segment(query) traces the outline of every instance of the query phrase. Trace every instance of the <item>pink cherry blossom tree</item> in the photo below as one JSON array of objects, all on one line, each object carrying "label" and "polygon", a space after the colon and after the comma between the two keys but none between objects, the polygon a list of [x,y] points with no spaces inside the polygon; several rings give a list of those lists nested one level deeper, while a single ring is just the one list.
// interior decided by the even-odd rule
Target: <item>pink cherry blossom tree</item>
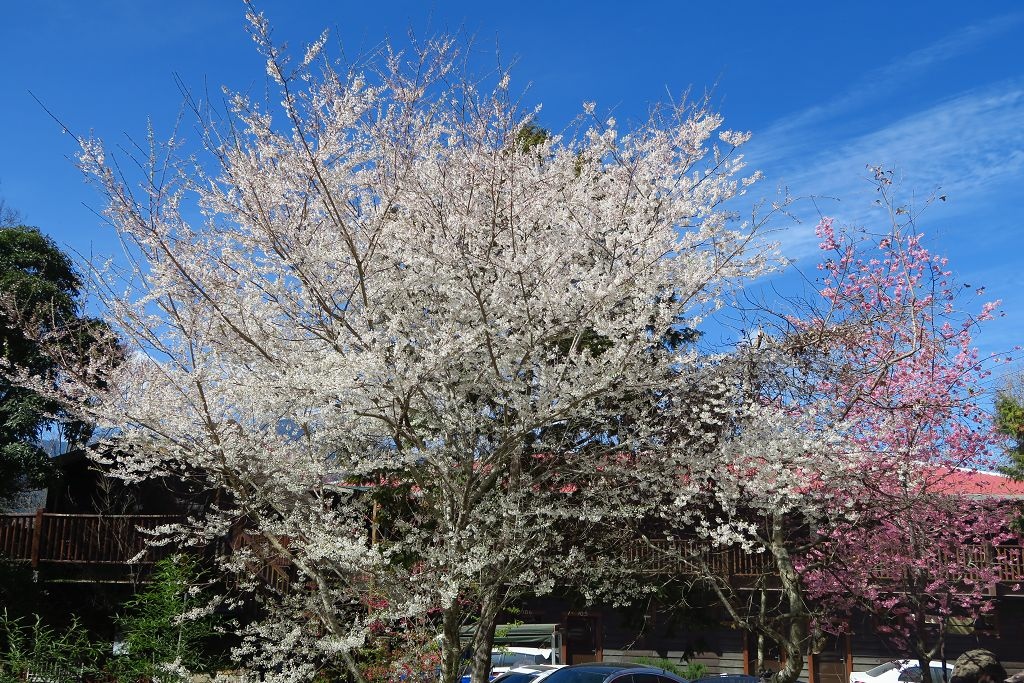
[{"label": "pink cherry blossom tree", "polygon": [[[759,331],[742,344],[733,360],[715,365],[730,408],[723,412],[715,450],[696,469],[691,461],[680,462],[672,527],[692,530],[701,541],[679,559],[687,572],[712,591],[733,620],[758,638],[760,663],[766,642],[773,642],[786,656],[778,681],[796,681],[806,652],[814,650],[823,632],[848,627],[853,614],[874,615],[880,631],[911,655],[926,660],[941,649],[943,629],[952,620],[973,618],[988,608],[987,594],[996,579],[990,548],[1005,538],[1005,513],[996,502],[975,499],[953,483],[961,469],[987,466],[999,443],[985,407],[984,386],[989,373],[970,340],[977,325],[992,316],[997,304],[984,304],[974,316],[959,308],[963,287],[956,284],[945,259],[925,250],[909,208],[894,205],[888,173],[877,171],[879,206],[889,209],[890,227],[881,234],[839,229],[826,218],[817,227],[822,254],[816,291],[807,302],[787,302],[788,311],[762,311]],[[729,554],[752,558],[739,578],[733,565],[719,560]]]},{"label": "pink cherry blossom tree", "polygon": [[964,287],[956,282],[946,260],[925,249],[910,208],[894,206],[887,173],[876,173],[881,205],[891,208],[892,230],[880,235],[836,230],[832,221],[823,219],[817,229],[826,257],[819,267],[824,314],[792,322],[797,336],[828,340],[826,356],[836,371],[822,375],[817,389],[830,407],[827,418],[841,425],[862,466],[848,484],[848,512],[817,532],[821,538],[804,556],[799,567],[810,598],[840,609],[840,616],[865,615],[895,646],[921,661],[923,677],[931,680],[927,661],[941,654],[947,626],[956,621],[972,622],[991,607],[990,596],[997,579],[998,544],[1009,538],[1007,509],[999,501],[981,498],[964,483],[963,470],[991,467],[1001,444],[987,409],[985,386],[990,371],[972,344],[972,334],[979,323],[991,318],[998,303],[984,303],[975,315],[960,308]]}]

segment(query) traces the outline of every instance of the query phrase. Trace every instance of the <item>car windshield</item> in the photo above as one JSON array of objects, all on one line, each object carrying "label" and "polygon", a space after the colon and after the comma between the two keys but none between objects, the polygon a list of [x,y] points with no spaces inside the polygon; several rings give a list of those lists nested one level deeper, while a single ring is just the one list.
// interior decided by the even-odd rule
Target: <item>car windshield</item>
[{"label": "car windshield", "polygon": [[897,667],[894,662],[887,662],[866,671],[865,673],[869,676],[876,677],[893,670]]}]

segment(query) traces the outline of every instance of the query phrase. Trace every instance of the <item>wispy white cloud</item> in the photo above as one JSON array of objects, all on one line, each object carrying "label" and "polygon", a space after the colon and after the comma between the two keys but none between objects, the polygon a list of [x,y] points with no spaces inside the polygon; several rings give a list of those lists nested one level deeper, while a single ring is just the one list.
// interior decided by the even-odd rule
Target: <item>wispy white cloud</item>
[{"label": "wispy white cloud", "polygon": [[[782,241],[782,250],[806,276],[813,279],[818,240],[811,229],[820,214],[833,216],[842,222],[884,229],[887,214],[873,202],[877,197],[869,165],[895,170],[899,201],[920,207],[934,191],[948,198],[926,213],[917,227],[944,239],[928,241],[932,249],[950,255],[961,279],[975,286],[989,286],[977,299],[1002,298],[1008,315],[985,325],[985,334],[978,340],[984,352],[1003,352],[1024,340],[1018,322],[1024,314],[1024,272],[1017,259],[1017,235],[1024,234],[1024,100],[1024,77],[986,83],[982,73],[972,89],[948,92],[944,98],[916,101],[901,96],[919,80],[939,72],[943,67],[1024,24],[1023,12],[962,28],[951,35],[866,73],[859,81],[815,105],[793,113],[756,132],[744,154],[752,167],[765,171],[766,179],[757,194],[768,194],[777,185],[799,200],[790,208],[802,225],[785,225],[774,236]],[[773,306],[805,285],[795,268],[762,282],[750,296],[764,299],[764,306]],[[901,107],[890,106],[898,99]]]},{"label": "wispy white cloud", "polygon": [[[984,353],[1001,353],[1024,341],[1019,322],[1024,313],[1024,271],[1016,257],[1020,234],[1024,234],[1024,153],[1024,79],[1011,79],[967,91],[862,134],[840,139],[766,168],[769,183],[785,186],[797,200],[793,213],[804,222],[780,232],[783,252],[804,268],[816,254],[818,241],[811,228],[819,212],[846,223],[883,229],[888,216],[873,203],[877,196],[868,165],[895,169],[897,195],[919,208],[932,193],[949,198],[926,213],[917,226],[929,233],[931,247],[950,256],[961,280],[988,287],[980,299],[1002,299],[1008,316],[985,325],[984,333],[978,340]],[[747,156],[753,165],[760,166],[755,154]]]},{"label": "wispy white cloud", "polygon": [[[871,218],[874,191],[867,165],[895,169],[903,196],[916,195],[919,202],[938,188],[949,200],[945,217],[967,214],[998,192],[1015,191],[1020,195],[1024,186],[1024,80],[1012,80],[970,91],[866,133],[768,167],[768,182],[785,186],[794,197],[819,197],[820,201],[797,204],[796,215],[811,216],[817,209],[855,224]],[[789,231],[784,239],[787,253],[794,257],[804,255],[814,242],[807,230]],[[760,161],[755,154],[747,156],[756,167]]]},{"label": "wispy white cloud", "polygon": [[1020,12],[992,18],[986,21],[964,27],[937,41],[865,73],[863,77],[829,100],[793,113],[776,121],[758,133],[756,140],[768,142],[763,147],[757,142],[762,163],[791,158],[802,150],[813,148],[823,138],[835,134],[834,127],[848,127],[860,117],[850,115],[856,112],[873,110],[877,102],[928,72],[977,48],[1024,23],[1024,13]]}]

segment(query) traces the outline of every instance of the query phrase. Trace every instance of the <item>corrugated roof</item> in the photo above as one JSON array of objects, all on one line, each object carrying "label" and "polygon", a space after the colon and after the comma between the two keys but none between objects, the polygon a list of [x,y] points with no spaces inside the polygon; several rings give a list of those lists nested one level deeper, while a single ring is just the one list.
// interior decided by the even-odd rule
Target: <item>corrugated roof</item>
[{"label": "corrugated roof", "polygon": [[1024,498],[1024,481],[1017,481],[1001,473],[964,468],[946,468],[936,467],[933,471],[935,479],[934,485],[935,490],[947,493],[962,495],[975,495],[984,497],[1007,498]]}]

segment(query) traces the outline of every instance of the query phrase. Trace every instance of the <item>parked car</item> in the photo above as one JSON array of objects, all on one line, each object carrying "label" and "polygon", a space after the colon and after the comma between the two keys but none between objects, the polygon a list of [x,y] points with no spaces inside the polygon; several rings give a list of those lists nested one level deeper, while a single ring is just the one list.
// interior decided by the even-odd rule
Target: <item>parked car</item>
[{"label": "parked car", "polygon": [[764,683],[760,677],[746,674],[734,674],[725,673],[717,675],[708,675],[691,682],[692,683]]},{"label": "parked car", "polygon": [[[896,660],[887,662],[863,672],[851,672],[848,683],[919,683],[923,680],[921,670],[917,660]],[[945,664],[945,676],[943,672],[943,665],[941,661],[930,661],[929,666],[933,683],[940,683],[951,678],[954,664],[950,661]]]},{"label": "parked car", "polygon": [[[492,681],[514,669],[535,668],[544,667],[559,668],[560,665],[551,665],[552,650],[547,648],[536,648],[515,646],[503,647],[491,651],[491,669],[489,677]],[[470,674],[467,672],[461,676],[460,683],[470,683]],[[532,677],[507,682],[510,683],[524,683]]]},{"label": "parked car", "polygon": [[689,683],[684,679],[667,671],[647,666],[638,666],[626,664],[600,663],[588,663],[569,666],[559,669],[551,673],[544,679],[544,683]]},{"label": "parked car", "polygon": [[552,664],[552,650],[548,648],[539,648],[515,646],[504,646],[491,652],[491,679],[516,667],[532,665]]},{"label": "parked car", "polygon": [[555,664],[530,664],[532,665],[520,666],[511,669],[491,679],[493,683],[539,683],[552,673],[557,670],[565,667],[565,665]]}]

